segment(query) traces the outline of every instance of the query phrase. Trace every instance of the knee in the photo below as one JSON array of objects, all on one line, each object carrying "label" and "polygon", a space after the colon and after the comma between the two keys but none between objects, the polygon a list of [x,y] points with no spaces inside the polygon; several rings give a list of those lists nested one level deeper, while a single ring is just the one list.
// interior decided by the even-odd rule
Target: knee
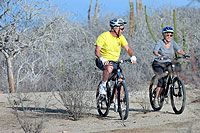
[{"label": "knee", "polygon": [[108,73],[112,73],[113,69],[113,66],[109,65],[108,66],[107,64],[106,69]]}]

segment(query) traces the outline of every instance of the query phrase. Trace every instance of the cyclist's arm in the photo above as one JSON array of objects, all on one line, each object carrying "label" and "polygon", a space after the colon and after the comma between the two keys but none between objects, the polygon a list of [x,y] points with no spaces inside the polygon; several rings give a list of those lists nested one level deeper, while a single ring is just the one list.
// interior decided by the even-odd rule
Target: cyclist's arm
[{"label": "cyclist's arm", "polygon": [[161,56],[158,51],[153,51],[153,53],[154,55],[159,57],[160,56]]},{"label": "cyclist's arm", "polygon": [[173,45],[174,49],[176,52],[177,53],[181,55],[185,55],[185,53],[181,47],[174,41],[173,40]]},{"label": "cyclist's arm", "polygon": [[134,57],[134,52],[132,48],[131,48],[127,45],[123,46],[123,47],[126,51],[130,57],[131,63],[136,63],[137,58],[136,57],[135,55]]},{"label": "cyclist's arm", "polygon": [[126,50],[126,51],[131,58],[134,54],[133,50],[127,45],[122,47]]},{"label": "cyclist's arm", "polygon": [[101,47],[96,45],[95,52],[96,57],[99,58],[101,57],[100,51],[101,49]]},{"label": "cyclist's arm", "polygon": [[157,42],[159,43],[156,43],[154,47],[153,52],[154,55],[159,57],[162,56],[159,51],[162,45],[161,46],[161,42]]},{"label": "cyclist's arm", "polygon": [[101,51],[101,46],[96,45],[95,52],[95,54],[96,58],[100,59],[104,65],[108,64],[110,62],[108,60],[102,57],[101,58],[100,49]]}]

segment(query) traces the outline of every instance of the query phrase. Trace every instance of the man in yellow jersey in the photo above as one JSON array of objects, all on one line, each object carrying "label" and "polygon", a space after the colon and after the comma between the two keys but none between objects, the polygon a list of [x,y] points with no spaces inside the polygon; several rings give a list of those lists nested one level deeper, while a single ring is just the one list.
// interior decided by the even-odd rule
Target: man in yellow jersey
[{"label": "man in yellow jersey", "polygon": [[122,46],[126,51],[130,57],[132,63],[136,63],[136,58],[133,51],[128,45],[128,43],[124,36],[123,37],[122,33],[124,30],[124,26],[127,22],[120,18],[118,19],[115,18],[110,21],[110,27],[111,27],[110,31],[105,32],[99,35],[97,39],[95,44],[96,48],[95,47],[96,62],[96,66],[103,71],[103,76],[102,81],[99,88],[99,93],[102,95],[106,95],[106,83],[109,77],[116,65],[114,62],[118,61],[120,55],[121,49]]}]

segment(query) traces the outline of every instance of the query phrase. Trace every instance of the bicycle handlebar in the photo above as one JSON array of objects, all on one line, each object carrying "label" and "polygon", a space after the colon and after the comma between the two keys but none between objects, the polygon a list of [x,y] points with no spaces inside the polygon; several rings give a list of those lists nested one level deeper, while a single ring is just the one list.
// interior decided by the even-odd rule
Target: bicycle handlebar
[{"label": "bicycle handlebar", "polygon": [[184,56],[179,57],[181,56],[174,58],[177,59],[182,59],[180,58],[186,59],[191,57],[188,55],[182,55]]},{"label": "bicycle handlebar", "polygon": [[131,59],[127,59],[123,60],[123,59],[118,61],[115,63],[119,63],[118,64],[127,62],[131,63]]},{"label": "bicycle handlebar", "polygon": [[[172,60],[177,60],[183,58],[181,59],[185,59],[190,58],[190,56],[185,54],[186,55],[179,56],[172,59]],[[157,58],[161,59],[159,60],[164,60],[171,59],[170,57],[166,56],[161,56]]]}]

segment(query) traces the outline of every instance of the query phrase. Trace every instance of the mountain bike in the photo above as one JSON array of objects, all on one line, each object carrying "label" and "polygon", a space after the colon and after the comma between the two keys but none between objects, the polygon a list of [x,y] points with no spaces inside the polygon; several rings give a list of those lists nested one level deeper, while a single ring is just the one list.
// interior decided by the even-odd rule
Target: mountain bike
[{"label": "mountain bike", "polygon": [[[187,55],[187,56],[178,57],[173,60],[167,67],[167,69],[164,74],[160,75],[154,75],[151,81],[149,88],[149,93],[150,101],[151,105],[154,110],[155,111],[159,111],[163,106],[163,105],[165,98],[168,98],[169,93],[170,95],[171,105],[173,110],[175,113],[176,114],[180,114],[184,111],[186,100],[186,92],[185,87],[183,82],[179,77],[178,72],[180,72],[180,59],[185,59],[191,57]],[[156,95],[156,89],[158,81],[159,78],[165,78],[165,81],[161,89],[161,91],[158,100],[159,105],[157,108],[154,103]]]},{"label": "mountain bike", "polygon": [[101,82],[99,83],[96,93],[96,95],[97,109],[100,116],[105,117],[108,115],[111,103],[114,103],[114,99],[115,101],[115,106],[114,104],[115,110],[115,111],[119,113],[120,117],[122,120],[126,120],[128,118],[129,108],[129,99],[128,92],[124,75],[122,71],[121,65],[122,63],[131,62],[130,59],[126,59],[128,60],[122,60],[114,63],[118,64],[117,65],[117,69],[114,69],[109,78],[106,85],[106,92],[107,92],[105,96],[100,95],[99,92],[99,86],[101,83]]}]

